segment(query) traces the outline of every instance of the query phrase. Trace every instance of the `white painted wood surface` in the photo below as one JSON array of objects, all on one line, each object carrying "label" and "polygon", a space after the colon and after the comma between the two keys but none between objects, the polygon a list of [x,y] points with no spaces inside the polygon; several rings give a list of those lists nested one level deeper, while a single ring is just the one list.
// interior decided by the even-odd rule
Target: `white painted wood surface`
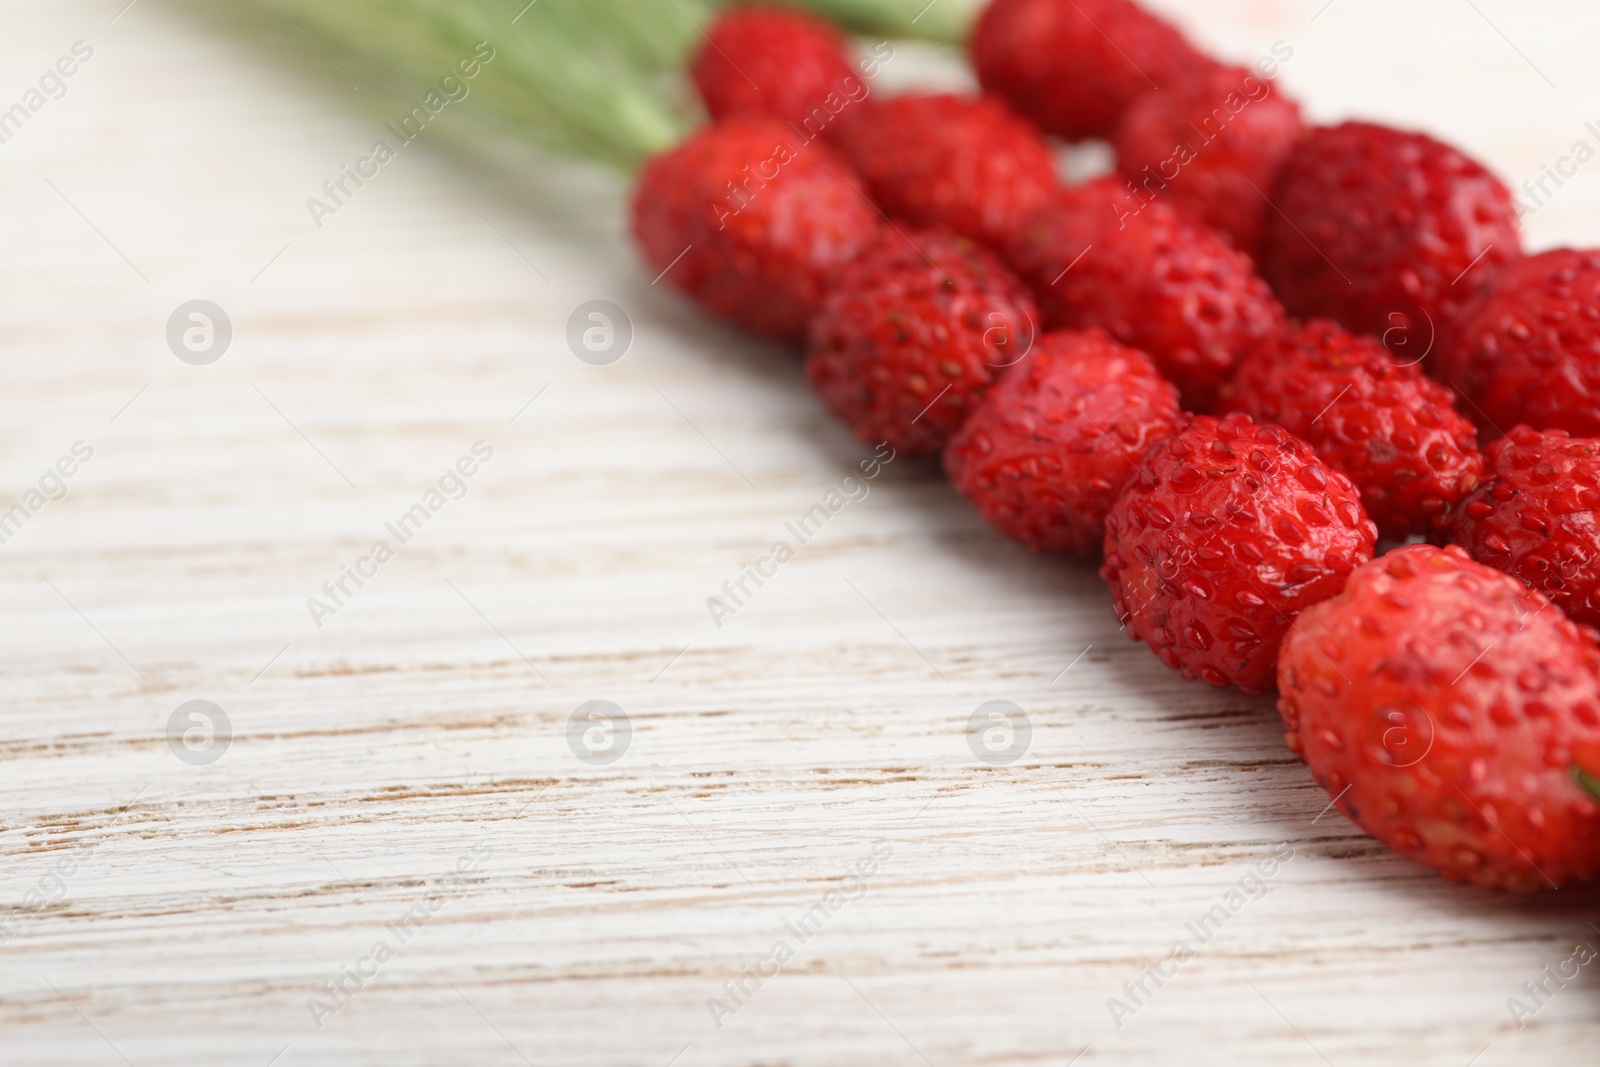
[{"label": "white painted wood surface", "polygon": [[[704,603],[866,455],[810,399],[793,358],[707,321],[640,271],[624,238],[617,179],[485,142],[448,116],[317,231],[303,202],[375,138],[384,104],[352,86],[268,6],[8,0],[0,43],[0,107],[82,39],[94,55],[0,152],[0,508],[8,508],[80,439],[94,455],[0,550],[0,754],[0,1061],[6,1064],[961,1065],[1141,1063],[1513,1065],[1590,1055],[1600,1034],[1600,984],[1588,968],[1520,1030],[1506,1000],[1600,934],[1597,894],[1523,900],[1452,887],[1378,847],[1342,819],[1285,748],[1271,703],[1184,683],[1119,633],[1091,566],[1036,559],[990,535],[929,466],[896,461],[720,629]],[[1566,153],[1600,111],[1591,4],[1497,0],[1239,0],[1186,6],[1166,4],[1207,43],[1247,61],[1281,38],[1296,48],[1284,78],[1320,119],[1360,113],[1441,132],[1521,181]],[[494,457],[319,630],[305,605],[479,440]],[[1107,1007],[1282,842],[1294,857],[1119,1028]],[[566,348],[568,314],[593,297],[626,306],[637,334],[620,364],[589,367]],[[174,307],[200,297],[222,305],[234,325],[231,349],[209,367],[179,363],[162,336]],[[1529,220],[1531,244],[1600,240],[1600,162]],[[1032,744],[1016,764],[991,768],[968,751],[967,717],[1000,698],[1026,709]],[[625,708],[634,732],[621,760],[595,768],[568,749],[568,714],[596,698]],[[225,708],[234,736],[221,760],[192,767],[168,749],[168,717],[190,699]],[[316,1020],[308,1003],[410,915],[428,917],[335,1013]],[[795,952],[718,1027],[707,1004],[782,942]],[[951,77],[950,68],[905,49],[891,78]]]}]

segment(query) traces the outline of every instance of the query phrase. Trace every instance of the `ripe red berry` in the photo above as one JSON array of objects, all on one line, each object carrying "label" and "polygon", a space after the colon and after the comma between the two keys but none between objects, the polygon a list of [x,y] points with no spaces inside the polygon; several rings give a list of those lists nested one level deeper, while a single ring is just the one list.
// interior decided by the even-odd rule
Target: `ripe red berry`
[{"label": "ripe red berry", "polygon": [[1179,81],[1211,65],[1172,25],[1129,0],[993,0],[978,18],[969,45],[976,74],[984,88],[1000,95],[1050,133],[1072,140],[1107,136],[1124,109],[1134,98],[1150,90],[1166,91]]},{"label": "ripe red berry", "polygon": [[1279,171],[1303,131],[1299,106],[1278,90],[1273,82],[1243,68],[1215,68],[1202,77],[1187,80],[1168,91],[1143,93],[1126,109],[1113,135],[1119,172],[1136,187],[1141,198],[1171,197],[1174,202],[1231,240],[1235,246],[1254,255],[1258,249]]},{"label": "ripe red berry", "polygon": [[866,96],[866,86],[851,64],[842,35],[826,21],[791,7],[754,4],[726,7],[707,30],[704,44],[692,62],[690,72],[709,113],[717,120],[733,117],[770,117],[804,131],[809,119],[815,128],[809,135],[814,136],[841,112]]},{"label": "ripe red berry", "polygon": [[1441,354],[1437,371],[1475,405],[1474,415],[1497,434],[1521,422],[1542,429],[1560,428],[1582,436],[1600,436],[1600,252],[1559,249],[1529,257],[1508,267],[1488,290],[1463,312],[1452,342]]},{"label": "ripe red berry", "polygon": [[1508,572],[1544,594],[1573,619],[1589,626],[1600,626],[1600,486],[1600,438],[1570,438],[1564,430],[1542,433],[1521,425],[1487,448],[1489,475],[1486,481],[1454,511],[1452,527],[1453,539],[1479,561]]},{"label": "ripe red berry", "polygon": [[886,442],[905,455],[939,450],[1002,370],[1024,358],[1032,342],[1037,312],[1025,289],[992,254],[968,239],[942,231],[886,231],[875,245],[844,270],[819,309],[811,327],[807,370],[810,380],[828,406],[866,443]]},{"label": "ripe red berry", "polygon": [[1275,210],[1268,216],[1261,270],[1291,312],[1303,318],[1329,317],[1354,332],[1381,336],[1398,356],[1420,361],[1466,301],[1522,252],[1509,190],[1491,173],[1459,151],[1423,135],[1365,123],[1312,129],[1289,156],[1280,176]]},{"label": "ripe red berry", "polygon": [[1506,575],[1471,560],[1461,549],[1416,545],[1397,550],[1356,570],[1342,594],[1305,611],[1279,656],[1279,702],[1291,749],[1299,753],[1347,817],[1400,853],[1458,880],[1496,888],[1531,890],[1585,880],[1600,872],[1600,806],[1576,785],[1571,774],[1575,746],[1600,742],[1600,651],[1593,634],[1563,617],[1545,598]]},{"label": "ripe red berry", "polygon": [[1007,250],[1012,266],[1037,294],[1049,329],[1103,328],[1118,341],[1148,353],[1193,410],[1209,410],[1220,386],[1241,354],[1263,337],[1282,331],[1285,313],[1264,282],[1254,273],[1251,260],[1215,233],[1163,200],[1145,204],[1128,194],[1117,179],[1103,178],[1083,186],[1062,189],[1020,229]]},{"label": "ripe red berry", "polygon": [[1316,320],[1284,335],[1266,339],[1236,368],[1233,379],[1224,388],[1221,409],[1244,412],[1257,421],[1276,423],[1310,444],[1321,458],[1350,477],[1361,493],[1366,510],[1384,536],[1399,539],[1438,532],[1450,506],[1480,485],[1485,467],[1472,423],[1453,408],[1453,391],[1425,377],[1416,364],[1399,362],[1376,338],[1352,335],[1327,320]]},{"label": "ripe red berry", "polygon": [[869,102],[854,110],[836,127],[833,143],[847,156],[885,212],[921,225],[939,226],[992,245],[1000,246],[1026,217],[1043,203],[1057,184],[1053,157],[1039,130],[994,98],[918,93]]},{"label": "ripe red berry", "polygon": [[1248,693],[1272,686],[1279,643],[1302,610],[1339,592],[1352,569],[1373,557],[1376,533],[1350,480],[1317,458],[1309,447],[1276,426],[1255,424],[1241,414],[1220,419],[1201,415],[1177,435],[1152,447],[1142,461],[1143,474],[1130,479],[1107,516],[1103,576],[1111,588],[1117,613],[1133,638],[1149,645],[1167,666],[1220,687],[1232,683]]},{"label": "ripe red berry", "polygon": [[876,209],[863,197],[847,164],[823,143],[793,144],[787,127],[770,120],[738,119],[702,128],[677,147],[650,159],[641,171],[632,202],[632,229],[650,268],[713,312],[760,334],[787,340],[801,339],[810,316],[836,272],[873,241],[883,226]]},{"label": "ripe red berry", "polygon": [[1005,373],[946,447],[943,462],[952,481],[993,528],[1037,551],[1094,555],[1102,548],[1106,513],[1150,444],[1175,433],[1184,422],[1175,388],[1161,376],[1145,353],[1119,345],[1101,331],[1066,332],[1042,335],[1025,360]]}]

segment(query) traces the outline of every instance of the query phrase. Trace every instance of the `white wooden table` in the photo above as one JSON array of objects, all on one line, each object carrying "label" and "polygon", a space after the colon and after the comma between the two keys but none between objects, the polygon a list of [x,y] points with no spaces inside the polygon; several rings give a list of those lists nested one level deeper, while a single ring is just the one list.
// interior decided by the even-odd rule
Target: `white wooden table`
[{"label": "white wooden table", "polygon": [[[867,454],[817,408],[792,357],[705,320],[639,268],[625,238],[617,178],[484,141],[448,115],[317,230],[304,201],[372,143],[383,104],[353,87],[270,8],[126,0],[7,0],[0,43],[0,109],[17,100],[80,39],[94,52],[0,149],[0,508],[25,507],[0,552],[0,754],[0,1063],[36,1065],[499,1064],[600,1065],[1142,1063],[1509,1065],[1589,1057],[1600,1035],[1600,972],[1586,969],[1519,1030],[1506,1002],[1583,942],[1600,946],[1600,896],[1518,899],[1454,887],[1387,852],[1342,819],[1285,747],[1271,702],[1184,683],[1120,633],[1091,566],[1034,558],[991,535],[928,465],[895,461],[720,628],[704,605]],[[1561,157],[1600,111],[1593,4],[1499,0],[1219,0],[1177,12],[1201,39],[1245,62],[1286,39],[1285,83],[1323,120],[1355,112],[1441,132],[1520,181]],[[481,440],[494,454],[316,626],[307,607]],[[1600,161],[1529,218],[1529,243],[1600,242]],[[600,297],[627,309],[635,337],[620,363],[581,363],[564,339],[572,310]],[[180,362],[164,337],[174,308],[201,298],[225,309],[232,345],[208,366]],[[1016,762],[990,766],[969,750],[968,717],[995,699],[1024,709],[1032,734]],[[632,736],[614,763],[584,762],[569,743],[568,716],[595,699],[623,708]],[[168,719],[197,699],[224,709],[232,739],[171,744]],[[906,47],[886,75],[898,83],[960,74]],[[82,441],[61,500],[25,495]]]}]

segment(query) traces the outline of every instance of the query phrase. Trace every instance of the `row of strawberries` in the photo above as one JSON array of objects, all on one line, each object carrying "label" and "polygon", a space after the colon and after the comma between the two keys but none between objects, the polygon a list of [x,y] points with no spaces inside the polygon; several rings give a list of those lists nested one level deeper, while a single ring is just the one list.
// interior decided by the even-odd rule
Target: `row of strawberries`
[{"label": "row of strawberries", "polygon": [[[1366,123],[1311,128],[1270,80],[1271,67],[1225,68],[1132,0],[992,0],[974,27],[969,51],[984,94],[873,95],[832,26],[784,7],[729,8],[711,29],[691,72],[714,122],[643,167],[633,204],[633,229],[649,263],[708,309],[767,337],[805,344],[808,376],[823,400],[864,441],[942,457],[952,482],[996,529],[1036,550],[1098,556],[1124,626],[1184,676],[1256,693],[1276,686],[1289,741],[1348,816],[1399,851],[1462,881],[1521,890],[1600,875],[1600,808],[1582,787],[1600,744],[1600,527],[1600,347],[1600,254],[1567,250],[1524,256],[1508,190],[1466,155],[1424,136]],[[1120,175],[1063,187],[1046,136],[1113,141]],[[1425,540],[1376,556],[1378,538]]]}]

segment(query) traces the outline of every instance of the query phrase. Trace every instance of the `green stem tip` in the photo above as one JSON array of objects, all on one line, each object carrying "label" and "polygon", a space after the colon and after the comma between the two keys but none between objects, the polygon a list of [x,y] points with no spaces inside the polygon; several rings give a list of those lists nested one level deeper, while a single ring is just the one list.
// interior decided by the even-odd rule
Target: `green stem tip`
[{"label": "green stem tip", "polygon": [[[341,50],[366,57],[393,79],[420,87],[436,82],[481,41],[494,49],[495,58],[472,87],[473,105],[551,150],[632,170],[644,158],[676,143],[703,117],[685,71],[720,0],[414,0],[275,0],[274,6],[299,29]],[[790,0],[858,32],[955,44],[964,39],[978,0]]]}]

